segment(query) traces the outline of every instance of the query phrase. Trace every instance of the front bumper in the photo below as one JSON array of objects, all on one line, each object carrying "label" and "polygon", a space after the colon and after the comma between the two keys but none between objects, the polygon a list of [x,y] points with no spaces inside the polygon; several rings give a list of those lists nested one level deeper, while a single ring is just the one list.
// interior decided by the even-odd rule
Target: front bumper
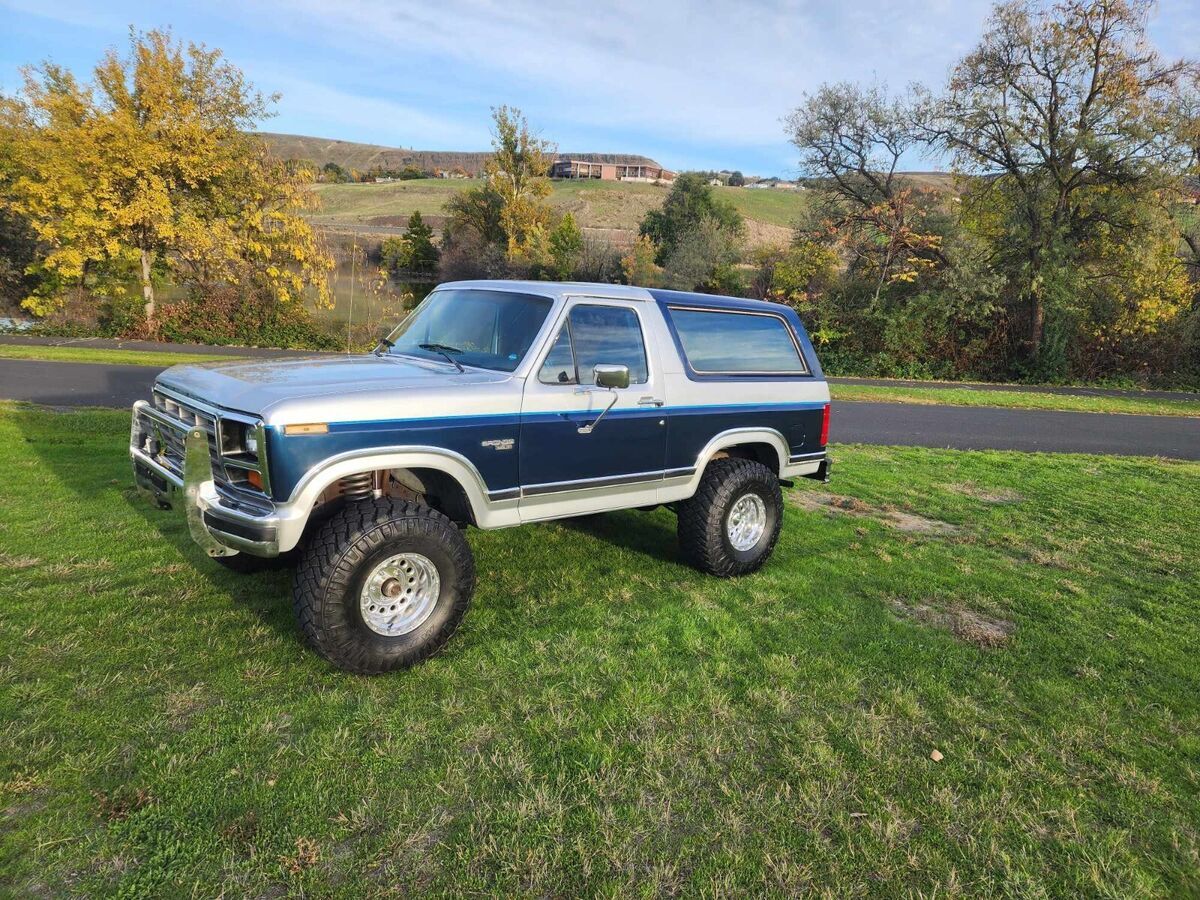
[{"label": "front bumper", "polygon": [[[207,434],[201,428],[193,428],[186,434],[183,473],[182,478],[158,462],[135,441],[131,441],[130,451],[135,481],[139,490],[161,505],[183,510],[192,537],[210,556],[219,557],[241,552],[260,557],[275,557],[280,553],[280,516],[223,496],[219,493],[214,478]],[[134,406],[135,424],[139,408],[143,403]]]}]

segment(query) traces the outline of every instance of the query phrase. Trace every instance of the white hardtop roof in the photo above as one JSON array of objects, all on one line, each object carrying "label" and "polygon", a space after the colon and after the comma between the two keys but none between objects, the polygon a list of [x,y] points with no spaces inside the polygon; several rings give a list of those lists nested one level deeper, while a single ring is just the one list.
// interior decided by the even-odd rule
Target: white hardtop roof
[{"label": "white hardtop roof", "polygon": [[471,280],[441,283],[435,289],[479,289],[507,291],[533,294],[557,299],[567,296],[576,296],[580,295],[616,299],[651,301],[655,298],[646,289],[641,287],[601,283],[504,280]]}]

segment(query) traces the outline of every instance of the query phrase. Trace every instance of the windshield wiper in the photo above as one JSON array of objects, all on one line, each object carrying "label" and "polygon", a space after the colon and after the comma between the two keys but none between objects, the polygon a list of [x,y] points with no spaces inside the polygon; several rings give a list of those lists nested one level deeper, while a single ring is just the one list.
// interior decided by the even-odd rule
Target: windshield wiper
[{"label": "windshield wiper", "polygon": [[460,373],[465,372],[464,368],[450,353],[462,353],[463,351],[454,347],[438,343],[422,343],[418,345],[420,349],[440,354],[457,368]]},{"label": "windshield wiper", "polygon": [[380,339],[376,346],[372,352],[377,356],[381,356],[386,352],[394,347],[394,343],[386,337]]}]

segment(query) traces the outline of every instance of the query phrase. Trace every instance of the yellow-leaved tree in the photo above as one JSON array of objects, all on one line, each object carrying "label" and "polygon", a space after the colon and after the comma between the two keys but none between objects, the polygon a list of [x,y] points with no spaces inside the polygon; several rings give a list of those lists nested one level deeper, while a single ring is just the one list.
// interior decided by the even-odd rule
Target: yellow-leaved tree
[{"label": "yellow-leaved tree", "polygon": [[507,237],[507,248],[510,255],[520,255],[545,242],[550,223],[551,210],[545,200],[552,189],[547,178],[553,159],[554,145],[533,135],[523,114],[517,109],[503,105],[493,110],[493,155],[485,165],[486,187],[500,199],[499,223]]},{"label": "yellow-leaved tree", "polygon": [[98,296],[121,294],[131,282],[140,284],[147,324],[153,330],[156,311],[155,279],[168,272],[177,282],[198,286],[249,281],[270,290],[280,302],[294,301],[309,286],[320,304],[330,302],[326,275],[333,261],[300,213],[314,200],[298,176],[270,157],[251,129],[269,114],[276,97],[263,97],[219,51],[175,41],[169,31],[132,32],[128,56],[110,50],[94,71],[92,83],[82,85],[70,71],[50,63],[26,69],[17,101],[0,109],[12,149],[14,175],[4,184],[5,201],[29,223],[47,250],[40,262],[41,287],[23,303],[40,316],[57,309],[70,285],[86,284]]}]

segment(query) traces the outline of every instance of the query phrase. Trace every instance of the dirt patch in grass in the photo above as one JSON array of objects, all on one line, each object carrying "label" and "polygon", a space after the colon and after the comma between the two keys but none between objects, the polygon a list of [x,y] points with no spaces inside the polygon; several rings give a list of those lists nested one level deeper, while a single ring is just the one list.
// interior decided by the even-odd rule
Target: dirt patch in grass
[{"label": "dirt patch in grass", "polygon": [[101,817],[110,822],[122,821],[138,811],[156,802],[150,791],[144,788],[135,788],[128,785],[123,785],[111,792],[97,791],[93,792]]},{"label": "dirt patch in grass", "polygon": [[990,488],[979,486],[972,482],[947,485],[949,489],[955,492],[989,504],[1006,504],[1023,502],[1023,496],[1016,491],[1008,488]]},{"label": "dirt patch in grass", "polygon": [[40,564],[41,561],[35,557],[14,555],[4,553],[0,553],[0,568],[12,570],[20,570],[34,567]]},{"label": "dirt patch in grass", "polygon": [[921,603],[910,603],[902,599],[894,598],[889,601],[890,608],[900,617],[932,627],[948,631],[960,640],[983,648],[996,648],[1006,645],[1016,629],[1015,623],[1007,620],[991,618],[973,610],[962,608],[944,609]]},{"label": "dirt patch in grass", "polygon": [[834,513],[874,519],[900,532],[949,536],[961,533],[960,527],[950,523],[892,509],[877,508],[857,498],[812,491],[794,491],[788,495],[794,503],[801,508],[810,511],[826,510]]},{"label": "dirt patch in grass", "polygon": [[291,874],[298,875],[317,864],[320,859],[320,852],[319,847],[315,840],[302,836],[295,839],[295,852],[291,854],[281,855],[279,859],[282,866]]}]

